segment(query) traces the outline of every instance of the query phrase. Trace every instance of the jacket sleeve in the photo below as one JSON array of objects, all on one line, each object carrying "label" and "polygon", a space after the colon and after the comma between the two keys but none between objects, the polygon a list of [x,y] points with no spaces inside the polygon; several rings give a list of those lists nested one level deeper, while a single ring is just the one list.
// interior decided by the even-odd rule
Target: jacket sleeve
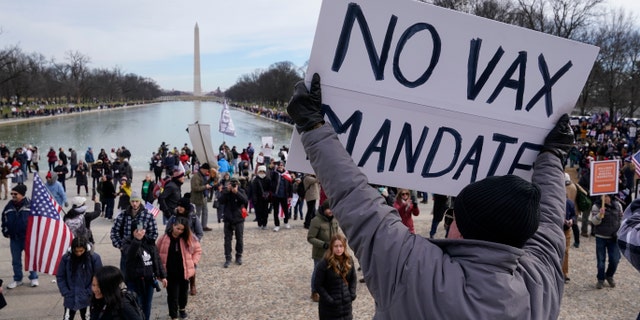
[{"label": "jacket sleeve", "polygon": [[[524,249],[535,264],[535,270],[527,270],[539,274],[544,288],[551,301],[560,301],[564,286],[564,276],[562,272],[561,265],[565,250],[565,238],[563,230],[563,226],[566,213],[566,191],[564,183],[564,172],[561,160],[554,154],[544,151],[537,156],[533,169],[532,182],[540,187],[540,221],[537,231],[525,244]],[[559,304],[554,306],[547,306],[551,309],[559,308]]]},{"label": "jacket sleeve", "polygon": [[618,245],[622,253],[636,269],[640,271],[640,198],[633,201],[624,212],[624,214],[621,226],[618,232]]},{"label": "jacket sleeve", "polygon": [[324,247],[325,242],[317,238],[317,236],[320,230],[319,229],[319,225],[313,219],[310,224],[309,229],[307,235],[307,241],[315,247],[321,248],[325,248]]},{"label": "jacket sleeve", "polygon": [[70,292],[69,284],[67,282],[67,266],[69,262],[69,252],[61,259],[58,269],[58,273],[56,275],[56,280],[60,293],[65,298]]},{"label": "jacket sleeve", "polygon": [[123,242],[123,238],[120,234],[120,230],[123,230],[123,222],[124,224],[123,218],[124,214],[122,213],[117,216],[113,225],[111,229],[110,236],[112,243],[112,245],[116,248],[121,249],[122,247]]},{"label": "jacket sleeve", "polygon": [[[412,235],[402,222],[396,210],[387,205],[376,189],[369,186],[367,178],[356,165],[339,140],[334,130],[328,123],[319,128],[303,133],[301,139],[312,166],[332,205],[332,210],[349,241],[362,268],[369,289],[377,304],[377,308],[383,310],[391,306],[396,296],[396,290],[406,290],[406,286],[400,286],[401,283],[421,281],[420,286],[428,287],[434,284],[430,278],[442,274],[443,252],[438,246],[420,236]],[[419,274],[413,272],[418,264],[421,270]],[[340,164],[338,172],[335,165]]]},{"label": "jacket sleeve", "polygon": [[201,257],[202,251],[201,245],[199,241],[196,239],[192,239],[191,244],[192,248],[192,253],[191,253],[193,262],[196,266],[198,264]]}]

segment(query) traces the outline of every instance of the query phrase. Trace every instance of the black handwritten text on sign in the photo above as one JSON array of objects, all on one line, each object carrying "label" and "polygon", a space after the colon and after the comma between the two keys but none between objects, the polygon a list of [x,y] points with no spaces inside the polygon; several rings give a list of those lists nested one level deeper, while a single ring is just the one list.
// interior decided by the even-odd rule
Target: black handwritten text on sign
[{"label": "black handwritten text on sign", "polygon": [[[400,84],[408,88],[415,88],[427,83],[439,61],[442,49],[442,43],[439,33],[433,25],[425,22],[420,22],[412,25],[405,30],[399,38],[395,49],[392,68],[394,77]],[[385,68],[398,19],[396,15],[391,15],[384,38],[381,51],[379,56],[365,16],[360,6],[355,3],[350,3],[347,8],[341,32],[337,43],[331,70],[338,73],[347,55],[354,23],[358,22],[364,43],[369,59],[374,77],[378,81],[384,80]],[[415,80],[411,81],[405,77],[400,67],[400,57],[405,46],[417,32],[428,32],[432,43],[431,58],[428,65],[422,74]],[[478,62],[480,54],[482,39],[471,39],[470,44],[469,55],[467,63],[467,99],[472,101],[476,99],[495,70],[505,52],[502,47],[498,48],[478,78]],[[527,60],[528,56],[527,51],[520,51],[517,56],[503,75],[487,101],[488,105],[493,103],[505,87],[516,91],[514,110],[522,110],[524,99]],[[544,97],[546,116],[550,118],[553,114],[552,88],[571,68],[574,64],[569,60],[551,76],[544,54],[540,53],[538,57],[538,67],[543,83],[542,87],[530,98],[526,105],[525,110],[530,111],[538,101]],[[516,79],[512,78],[517,74]]]}]

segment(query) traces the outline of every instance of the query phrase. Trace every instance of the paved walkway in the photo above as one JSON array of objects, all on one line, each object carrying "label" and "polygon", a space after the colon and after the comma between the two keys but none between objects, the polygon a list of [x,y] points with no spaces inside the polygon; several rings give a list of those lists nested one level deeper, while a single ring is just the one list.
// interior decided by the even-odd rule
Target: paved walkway
[{"label": "paved walkway", "polygon": [[[206,233],[202,244],[204,253],[197,271],[198,295],[189,298],[187,309],[192,319],[317,319],[317,305],[309,300],[309,285],[312,268],[311,248],[306,239],[306,232],[300,220],[291,221],[293,228],[272,233],[273,220],[269,218],[269,230],[259,230],[251,215],[245,224],[245,249],[242,267],[234,264],[227,269],[221,268],[224,261],[222,225],[216,223],[215,214],[209,209],[210,225],[214,230]],[[640,274],[623,258],[616,273],[617,287],[597,290],[595,286],[595,242],[593,238],[583,238],[579,249],[571,248],[570,255],[571,282],[565,286],[560,319],[634,319],[640,310],[637,302],[640,295]],[[24,286],[11,290],[4,289],[8,305],[0,311],[0,319],[60,319],[63,313],[62,300],[53,276],[40,274],[40,286],[36,288]],[[111,223],[100,217],[91,224],[96,241],[96,250],[101,256],[104,264],[119,266],[119,252],[112,247],[109,235]],[[375,310],[375,304],[365,285],[358,283],[358,297],[354,302],[354,319],[371,319]],[[0,278],[7,284],[12,281],[11,259],[8,239],[0,238]],[[421,214],[414,218],[417,234],[427,235],[431,222],[431,200],[428,205],[420,204]],[[168,319],[165,292],[155,293],[151,319]],[[140,181],[146,172],[135,172],[134,190],[140,190]],[[189,190],[188,180],[183,187],[183,193]],[[444,237],[441,226],[437,237]],[[31,191],[31,181],[28,181],[28,195]],[[6,201],[0,199],[0,206],[4,207]],[[67,195],[75,197],[75,189]],[[157,222],[161,226],[161,217]]]}]

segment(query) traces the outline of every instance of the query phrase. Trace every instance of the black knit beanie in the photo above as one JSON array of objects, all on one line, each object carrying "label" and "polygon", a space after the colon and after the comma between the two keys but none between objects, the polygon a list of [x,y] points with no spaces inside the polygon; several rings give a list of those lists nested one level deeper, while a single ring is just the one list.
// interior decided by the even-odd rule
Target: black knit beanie
[{"label": "black knit beanie", "polygon": [[521,248],[525,243],[537,230],[540,218],[540,190],[538,186],[514,175],[488,177],[469,185],[464,188],[455,199],[454,210],[456,224],[463,238],[481,240],[499,243]]},{"label": "black knit beanie", "polygon": [[188,214],[191,210],[191,206],[190,201],[188,198],[182,197],[184,198],[179,199],[177,205],[178,206],[183,207],[186,211]]}]

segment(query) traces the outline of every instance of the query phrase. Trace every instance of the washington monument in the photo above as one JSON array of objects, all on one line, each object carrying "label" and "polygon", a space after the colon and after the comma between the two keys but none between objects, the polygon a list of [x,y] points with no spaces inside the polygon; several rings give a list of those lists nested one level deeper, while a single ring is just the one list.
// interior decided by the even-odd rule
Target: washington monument
[{"label": "washington monument", "polygon": [[200,71],[200,61],[199,38],[199,28],[196,22],[194,32],[194,85],[193,96],[201,96],[202,94],[201,84]]}]

